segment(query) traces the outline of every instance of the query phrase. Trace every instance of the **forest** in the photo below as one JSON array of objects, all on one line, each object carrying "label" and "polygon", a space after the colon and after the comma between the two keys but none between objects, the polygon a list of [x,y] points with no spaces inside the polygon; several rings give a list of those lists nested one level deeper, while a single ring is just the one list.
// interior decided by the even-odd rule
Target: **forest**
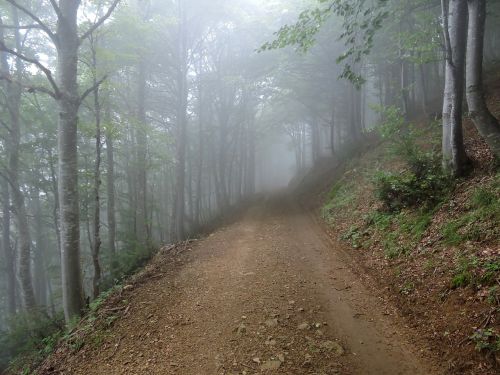
[{"label": "forest", "polygon": [[[37,368],[91,312],[116,290],[126,290],[127,280],[151,261],[164,246],[191,246],[191,241],[214,232],[255,202],[298,187],[331,185],[310,195],[324,207],[314,212],[330,224],[358,214],[349,192],[356,185],[333,185],[333,167],[348,165],[375,146],[396,156],[398,161],[375,155],[368,166],[378,209],[354,220],[372,223],[377,233],[355,223],[346,224],[338,235],[355,247],[373,247],[371,240],[386,230],[402,234],[406,227],[419,244],[439,207],[448,204],[467,181],[488,181],[487,213],[440,232],[443,238],[461,238],[461,229],[484,219],[490,227],[462,241],[479,252],[490,251],[487,261],[478,260],[477,272],[490,275],[474,286],[487,289],[496,301],[472,342],[485,346],[478,349],[498,364],[500,349],[499,313],[500,253],[500,196],[498,170],[500,155],[499,93],[500,71],[500,1],[477,0],[0,0],[0,371]],[[393,237],[383,256],[385,263],[406,254]],[[466,266],[462,279],[453,279],[453,288],[473,285],[473,266]],[[428,221],[403,221],[401,214],[418,211]],[[265,361],[282,364],[283,373],[308,373],[304,368],[284,370],[285,359]],[[404,172],[389,172],[394,165],[404,164]],[[221,373],[205,369],[178,373]],[[445,217],[456,218],[452,205]],[[478,367],[478,371],[492,371],[492,367]],[[461,241],[449,242],[461,250]],[[247,371],[261,362],[254,359]]]}]

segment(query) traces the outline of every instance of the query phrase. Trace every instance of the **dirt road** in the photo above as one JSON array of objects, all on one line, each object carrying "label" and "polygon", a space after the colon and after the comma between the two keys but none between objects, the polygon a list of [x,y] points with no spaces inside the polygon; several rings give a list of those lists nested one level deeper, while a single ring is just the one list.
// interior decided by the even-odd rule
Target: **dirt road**
[{"label": "dirt road", "polygon": [[76,355],[66,357],[52,373],[83,374],[254,374],[263,372],[273,374],[426,374],[443,373],[428,364],[421,352],[407,342],[381,301],[370,293],[351,272],[341,253],[335,250],[308,214],[302,212],[285,198],[264,201],[248,210],[239,221],[218,231],[206,238],[191,244],[145,283],[135,287],[129,296],[127,313],[117,321],[99,345],[86,345]]}]

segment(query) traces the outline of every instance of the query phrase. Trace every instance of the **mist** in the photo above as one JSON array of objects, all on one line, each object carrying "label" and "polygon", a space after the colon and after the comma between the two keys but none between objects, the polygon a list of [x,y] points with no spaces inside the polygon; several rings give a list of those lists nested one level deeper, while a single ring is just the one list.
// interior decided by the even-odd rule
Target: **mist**
[{"label": "mist", "polygon": [[[377,131],[396,113],[407,121],[445,123],[444,141],[443,164],[452,176],[463,176],[465,160],[460,134],[462,109],[457,109],[465,94],[452,92],[450,61],[466,53],[457,46],[464,42],[468,28],[453,18],[448,32],[440,1],[345,2],[348,10],[342,14],[333,1],[273,0],[121,0],[48,1],[6,0],[0,1],[0,181],[1,221],[0,330],[6,337],[34,312],[39,320],[64,326],[83,314],[99,296],[145,265],[161,246],[200,237],[244,205],[270,193],[284,194],[296,176],[304,176],[321,162],[333,165],[354,157],[367,148],[368,141],[385,139]],[[480,65],[492,70],[500,58],[499,3],[490,0]],[[21,342],[14,343],[0,340],[0,370],[21,351]],[[494,137],[485,136],[495,154],[499,149]],[[478,125],[481,135],[498,132]],[[465,66],[457,65],[465,77]]]}]

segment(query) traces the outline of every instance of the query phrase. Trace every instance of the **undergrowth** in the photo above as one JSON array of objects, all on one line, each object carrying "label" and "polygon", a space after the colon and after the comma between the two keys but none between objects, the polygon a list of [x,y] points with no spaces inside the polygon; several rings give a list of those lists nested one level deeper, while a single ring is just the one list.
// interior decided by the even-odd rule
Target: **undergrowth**
[{"label": "undergrowth", "polygon": [[[102,315],[100,310],[104,302],[118,289],[123,278],[131,275],[146,264],[151,258],[155,250],[151,247],[144,248],[131,244],[116,254],[112,266],[112,273],[101,283],[101,288],[105,290],[93,301],[89,303],[85,317],[66,325],[61,311],[54,316],[50,316],[43,312],[37,311],[30,313],[19,313],[8,322],[8,327],[4,332],[0,331],[0,372],[6,368],[10,368],[12,373],[30,373],[35,368],[61,344],[67,345],[73,352],[77,352],[87,343],[97,348],[105,340],[105,331],[117,320],[117,315],[111,314]],[[104,263],[108,260],[104,258]]]},{"label": "undergrowth", "polygon": [[467,211],[458,217],[448,220],[442,225],[441,230],[443,241],[446,245],[459,245],[467,241],[482,242],[489,242],[500,239],[500,174],[497,174],[492,183],[488,185],[477,188],[473,193],[470,200],[467,205]]},{"label": "undergrowth", "polygon": [[[441,157],[438,151],[440,141],[435,124],[419,128],[407,123],[399,109],[394,106],[379,110],[383,120],[378,129],[382,138],[388,140],[383,144],[387,156],[398,162],[396,170],[375,170],[369,173],[354,170],[345,174],[343,178],[332,187],[322,211],[323,217],[334,226],[336,218],[349,216],[350,225],[340,236],[357,249],[370,248],[375,245],[380,246],[386,258],[393,259],[410,254],[420,246],[432,224],[439,236],[433,248],[451,246],[459,247],[467,243],[485,244],[498,242],[500,238],[500,173],[489,182],[480,184],[466,196],[468,200],[457,210],[451,198],[457,181],[443,171],[441,164]],[[491,286],[490,300],[498,301],[498,286],[494,285],[500,276],[500,265],[497,261],[480,259],[465,253],[455,260],[456,266],[449,277],[451,288]],[[365,184],[371,184],[376,204],[369,204],[372,208],[360,218],[356,213],[365,202],[358,201]],[[435,221],[435,214],[440,211],[449,210],[448,219]],[[373,161],[371,167],[380,165]],[[390,161],[386,161],[384,165],[391,165]],[[434,143],[427,141],[434,138]]]}]

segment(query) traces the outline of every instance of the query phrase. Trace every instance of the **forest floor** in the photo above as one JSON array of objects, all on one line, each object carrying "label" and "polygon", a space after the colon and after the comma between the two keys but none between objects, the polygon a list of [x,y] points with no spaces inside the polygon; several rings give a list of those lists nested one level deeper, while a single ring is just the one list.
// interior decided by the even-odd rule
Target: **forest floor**
[{"label": "forest floor", "polygon": [[38,374],[248,374],[265,373],[280,374],[392,374],[439,374],[444,372],[423,341],[413,340],[417,335],[406,326],[395,310],[381,298],[368,277],[357,275],[352,271],[353,263],[339,245],[330,239],[311,215],[300,208],[286,195],[267,197],[247,209],[236,222],[218,230],[206,238],[163,249],[144,271],[114,293],[100,308],[94,316],[87,317],[70,336],[69,344],[61,346],[39,369]]}]

